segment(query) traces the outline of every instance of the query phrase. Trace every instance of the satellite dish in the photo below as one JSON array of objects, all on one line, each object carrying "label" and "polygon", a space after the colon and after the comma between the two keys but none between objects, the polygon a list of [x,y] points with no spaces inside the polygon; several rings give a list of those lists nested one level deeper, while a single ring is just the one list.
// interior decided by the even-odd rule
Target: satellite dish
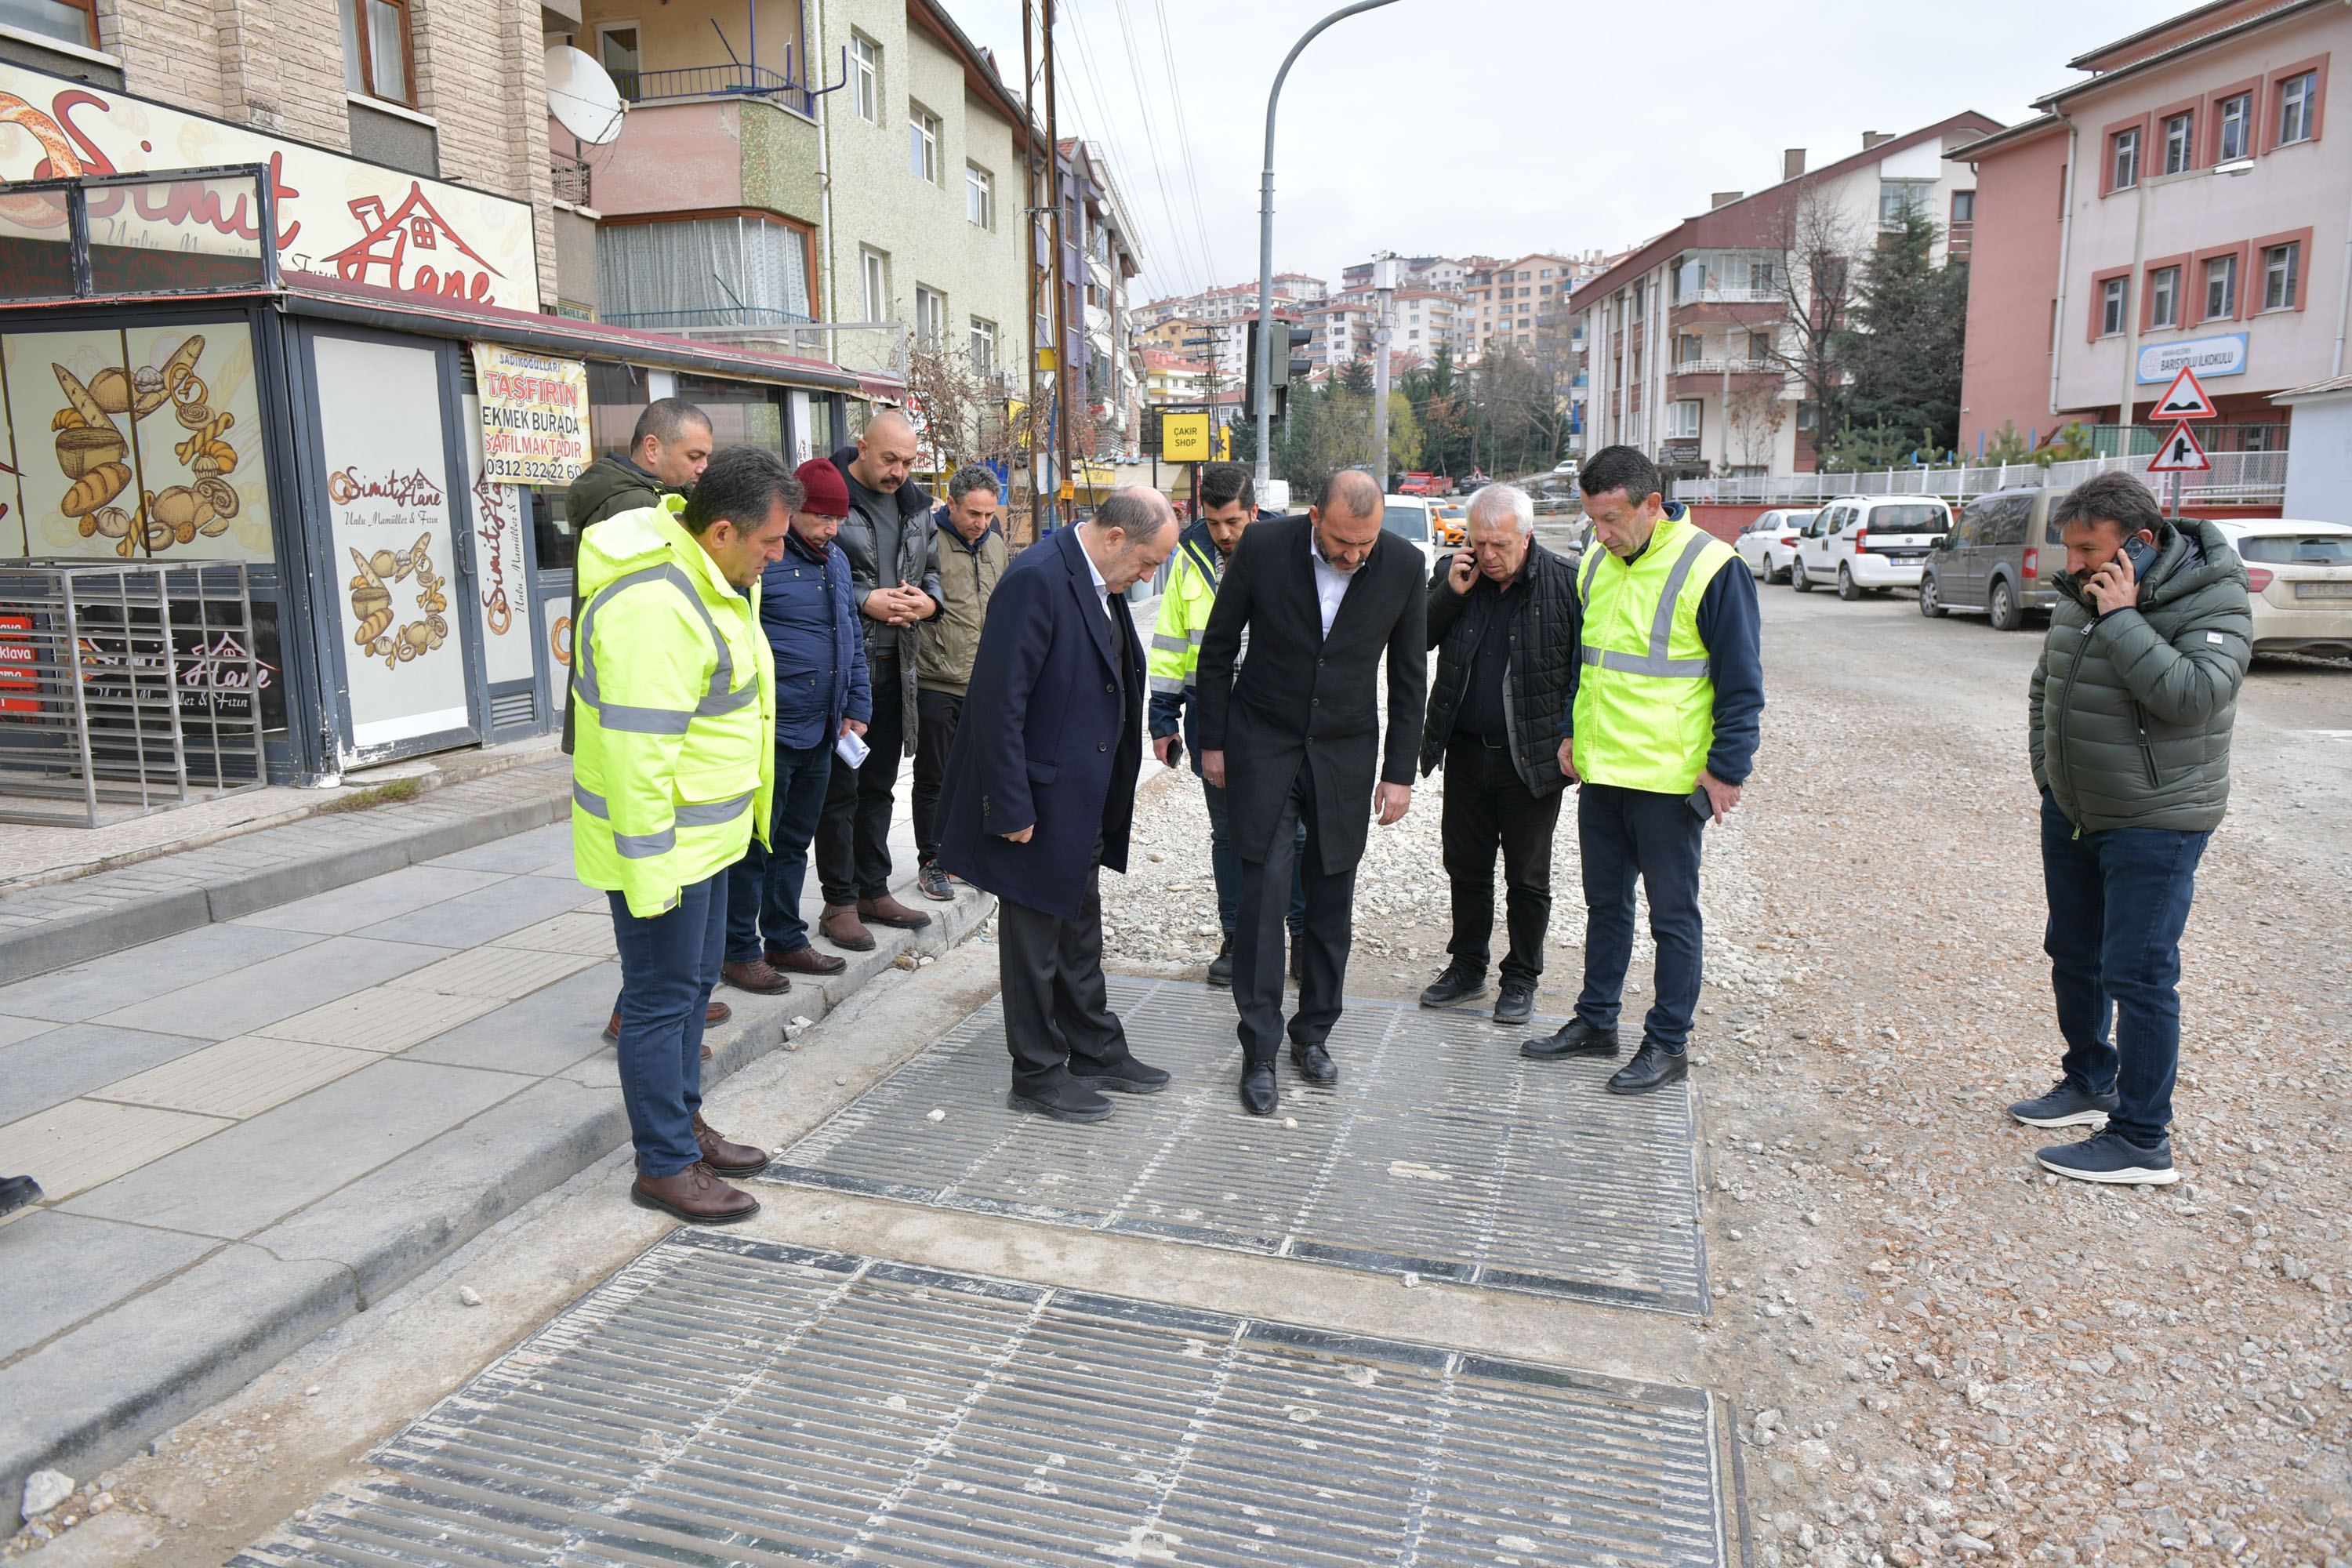
[{"label": "satellite dish", "polygon": [[602,145],[614,141],[620,132],[626,106],[610,77],[592,57],[573,47],[560,44],[545,51],[545,75],[550,114],[582,143]]}]

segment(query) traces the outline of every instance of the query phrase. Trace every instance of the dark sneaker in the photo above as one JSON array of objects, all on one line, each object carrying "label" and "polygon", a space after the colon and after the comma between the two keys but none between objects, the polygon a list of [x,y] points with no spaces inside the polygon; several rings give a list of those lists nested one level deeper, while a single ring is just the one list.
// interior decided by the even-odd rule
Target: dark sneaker
[{"label": "dark sneaker", "polygon": [[1066,1077],[1026,1090],[1017,1087],[1008,1091],[1006,1101],[1008,1109],[1069,1121],[1096,1121],[1112,1114],[1112,1103],[1094,1089],[1072,1078]]},{"label": "dark sneaker", "polygon": [[953,901],[956,896],[949,877],[936,862],[925,862],[919,870],[918,888],[922,896],[937,901]]},{"label": "dark sneaker", "polygon": [[1534,988],[1531,984],[1507,982],[1502,985],[1492,1016],[1493,1022],[1498,1025],[1523,1025],[1532,1015]]},{"label": "dark sneaker", "polygon": [[2152,1147],[2139,1145],[2116,1131],[2104,1131],[2076,1144],[2043,1148],[2037,1152],[2038,1163],[2045,1170],[2077,1180],[2101,1184],[2168,1185],[2180,1179],[2170,1156],[2168,1139],[2163,1139]]},{"label": "dark sneaker", "polygon": [[1580,1018],[1574,1018],[1552,1036],[1525,1042],[1521,1048],[1521,1055],[1533,1059],[1547,1060],[1576,1057],[1616,1058],[1622,1048],[1616,1028],[1596,1029]]},{"label": "dark sneaker", "polygon": [[2045,1095],[2009,1105],[2007,1114],[2021,1124],[2041,1128],[2059,1128],[2075,1125],[2104,1123],[2119,1105],[2117,1094],[2096,1095],[2070,1079],[2062,1079]]},{"label": "dark sneaker", "polygon": [[0,1179],[0,1215],[44,1201],[44,1191],[33,1177],[28,1175]]},{"label": "dark sneaker", "polygon": [[1233,938],[1229,932],[1223,939],[1218,953],[1209,965],[1205,982],[1213,987],[1230,988],[1233,984],[1234,966]]},{"label": "dark sneaker", "polygon": [[1444,1008],[1484,995],[1488,989],[1483,969],[1474,968],[1457,958],[1420,994],[1419,1005],[1424,1008]]},{"label": "dark sneaker", "polygon": [[1622,1095],[1644,1094],[1686,1079],[1688,1073],[1686,1052],[1666,1050],[1654,1041],[1645,1040],[1627,1065],[1610,1079],[1605,1087],[1609,1092]]},{"label": "dark sneaker", "polygon": [[1073,1081],[1099,1092],[1146,1095],[1159,1092],[1169,1085],[1172,1075],[1129,1056],[1116,1063],[1083,1063],[1074,1058],[1068,1066]]}]

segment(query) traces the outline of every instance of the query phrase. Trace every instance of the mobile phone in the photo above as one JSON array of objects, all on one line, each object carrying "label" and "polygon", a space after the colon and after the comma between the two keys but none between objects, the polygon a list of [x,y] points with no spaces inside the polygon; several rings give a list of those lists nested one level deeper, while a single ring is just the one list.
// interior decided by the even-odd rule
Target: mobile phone
[{"label": "mobile phone", "polygon": [[1166,765],[1172,770],[1181,765],[1184,756],[1184,743],[1181,734],[1171,737],[1167,762]]},{"label": "mobile phone", "polygon": [[1695,787],[1688,799],[1689,805],[1703,822],[1712,821],[1715,815],[1714,804],[1705,784]]},{"label": "mobile phone", "polygon": [[2149,568],[2157,558],[2157,552],[2154,546],[2135,532],[2126,538],[2123,544],[2123,552],[2129,560],[2136,581],[2144,582]]}]

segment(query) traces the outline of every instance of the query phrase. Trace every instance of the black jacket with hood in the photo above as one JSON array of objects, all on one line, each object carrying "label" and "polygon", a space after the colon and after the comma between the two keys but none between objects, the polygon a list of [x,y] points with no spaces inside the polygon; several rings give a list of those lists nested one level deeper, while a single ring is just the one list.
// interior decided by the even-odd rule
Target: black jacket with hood
[{"label": "black jacket with hood", "polygon": [[878,683],[882,674],[877,658],[895,655],[906,721],[902,725],[906,755],[914,755],[919,730],[913,719],[917,705],[919,626],[898,626],[863,615],[866,595],[886,586],[914,585],[929,596],[936,606],[942,599],[933,527],[930,522],[931,497],[910,479],[883,500],[898,507],[898,552],[892,570],[886,573],[877,563],[876,519],[868,514],[849,468],[859,454],[854,441],[831,454],[829,459],[841,474],[851,496],[850,510],[834,542],[848,558],[854,595],[859,604],[869,669]]}]

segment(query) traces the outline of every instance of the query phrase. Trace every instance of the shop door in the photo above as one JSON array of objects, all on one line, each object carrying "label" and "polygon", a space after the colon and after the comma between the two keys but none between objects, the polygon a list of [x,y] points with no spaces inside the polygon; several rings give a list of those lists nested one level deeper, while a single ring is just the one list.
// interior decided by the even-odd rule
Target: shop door
[{"label": "shop door", "polygon": [[499,742],[545,731],[551,727],[540,675],[543,640],[536,620],[531,550],[533,497],[530,487],[486,481],[478,398],[469,391],[462,397],[462,425],[469,482],[467,497],[474,607],[480,619],[481,676],[492,740]]},{"label": "shop door", "polygon": [[433,340],[305,328],[303,358],[312,391],[309,546],[319,564],[311,583],[322,636],[333,650],[324,665],[333,683],[328,720],[344,769],[479,742],[487,732],[479,607],[471,552],[457,535],[472,513],[457,484],[467,471],[462,454],[454,346]]}]

